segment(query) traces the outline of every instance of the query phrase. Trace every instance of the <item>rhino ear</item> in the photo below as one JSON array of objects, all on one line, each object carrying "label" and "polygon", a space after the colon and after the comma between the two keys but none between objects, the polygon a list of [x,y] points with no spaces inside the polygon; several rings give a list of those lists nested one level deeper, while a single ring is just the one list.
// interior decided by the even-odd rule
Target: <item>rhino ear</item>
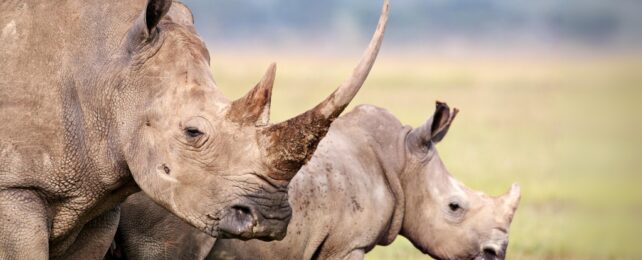
[{"label": "rhino ear", "polygon": [[158,31],[157,27],[161,20],[168,12],[172,4],[172,0],[148,0],[146,7],[136,19],[133,25],[129,31],[127,39],[128,49],[132,51],[137,49],[142,43],[148,42],[154,38]]},{"label": "rhino ear", "polygon": [[144,16],[147,30],[150,34],[156,29],[156,27],[161,20],[168,12],[172,4],[172,0],[148,0]]},{"label": "rhino ear", "polygon": [[174,22],[185,25],[192,26],[194,25],[194,18],[191,9],[181,2],[173,2],[173,3],[168,13],[172,20]]},{"label": "rhino ear", "polygon": [[432,120],[430,140],[436,143],[440,142],[444,137],[447,133],[452,122],[456,116],[459,111],[456,107],[452,113],[447,104],[442,102],[436,101],[436,110]]},{"label": "rhino ear", "polygon": [[414,136],[413,140],[420,142],[412,145],[417,145],[420,147],[424,147],[428,145],[432,142],[437,143],[441,141],[447,133],[449,128],[451,124],[458,112],[458,109],[454,109],[452,112],[446,103],[436,101],[436,109],[433,116],[429,119],[421,126],[417,128],[412,131],[412,135]]}]

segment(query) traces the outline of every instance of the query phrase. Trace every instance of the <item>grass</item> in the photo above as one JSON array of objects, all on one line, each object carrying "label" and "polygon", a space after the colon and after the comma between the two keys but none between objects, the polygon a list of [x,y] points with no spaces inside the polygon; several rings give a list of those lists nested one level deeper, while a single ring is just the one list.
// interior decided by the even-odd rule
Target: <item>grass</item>
[{"label": "grass", "polygon": [[[511,228],[511,240],[508,251],[508,259],[642,259],[642,249],[637,239],[642,232],[642,193],[642,163],[639,149],[642,145],[642,61],[639,57],[575,58],[549,57],[502,58],[492,57],[448,58],[433,56],[419,57],[384,55],[378,61],[368,81],[352,105],[367,103],[387,108],[406,124],[418,126],[433,113],[435,99],[444,101],[462,110],[447,137],[439,146],[440,154],[453,175],[472,188],[494,195],[501,194],[515,181],[522,185],[522,201]],[[279,68],[272,105],[272,121],[280,121],[311,107],[332,91],[350,72],[358,57],[343,58],[297,55],[243,55],[214,56],[213,63],[215,77],[220,88],[231,98],[239,97],[258,81],[270,61],[279,61]],[[400,237],[391,246],[375,248],[365,259],[417,259],[425,257],[406,240]]]}]

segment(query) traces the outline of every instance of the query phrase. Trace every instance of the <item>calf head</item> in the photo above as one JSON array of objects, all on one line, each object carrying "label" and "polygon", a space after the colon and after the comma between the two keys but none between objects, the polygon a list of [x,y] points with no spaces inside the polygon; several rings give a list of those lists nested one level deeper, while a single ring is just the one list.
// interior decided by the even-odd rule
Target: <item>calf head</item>
[{"label": "calf head", "polygon": [[508,242],[508,230],[520,199],[520,190],[518,185],[514,184],[508,193],[499,197],[491,197],[483,193],[470,190],[451,176],[438,155],[435,145],[445,136],[458,110],[451,111],[445,103],[437,102],[437,108],[433,117],[420,127],[412,130],[406,138],[407,156],[405,169],[401,176],[401,183],[405,196],[405,208],[401,234],[409,238],[414,245],[424,252],[438,259],[503,259]]},{"label": "calf head", "polygon": [[315,107],[285,122],[274,124],[268,123],[272,88],[275,78],[276,65],[271,65],[264,77],[247,95],[233,102],[229,101],[217,90],[209,68],[209,54],[200,38],[195,34],[190,11],[185,7],[170,0],[150,0],[130,29],[124,43],[126,64],[129,68],[126,82],[134,91],[122,96],[145,96],[136,108],[121,113],[120,135],[127,164],[136,183],[153,200],[192,225],[211,235],[247,239],[255,238],[269,240],[283,238],[291,215],[287,194],[287,185],[301,166],[306,163],[327,131],[332,121],[341,113],[363,84],[375,60],[382,41],[388,13],[387,0],[377,29],[368,49],[351,77],[326,99]]}]

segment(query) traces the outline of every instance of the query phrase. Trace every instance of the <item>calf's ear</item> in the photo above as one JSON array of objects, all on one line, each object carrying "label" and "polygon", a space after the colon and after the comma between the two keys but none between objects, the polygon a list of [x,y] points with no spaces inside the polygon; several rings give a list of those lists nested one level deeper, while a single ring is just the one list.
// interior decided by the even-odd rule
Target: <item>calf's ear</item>
[{"label": "calf's ear", "polygon": [[458,108],[451,111],[447,104],[442,102],[436,101],[436,109],[433,116],[429,119],[421,126],[412,130],[413,139],[418,141],[415,145],[422,149],[430,145],[431,142],[437,143],[441,141],[447,133],[451,124],[458,112]]},{"label": "calf's ear", "polygon": [[452,112],[446,103],[436,101],[436,109],[431,125],[431,131],[430,140],[436,143],[440,142],[444,137],[447,133],[452,122],[456,116],[459,111],[456,107]]}]

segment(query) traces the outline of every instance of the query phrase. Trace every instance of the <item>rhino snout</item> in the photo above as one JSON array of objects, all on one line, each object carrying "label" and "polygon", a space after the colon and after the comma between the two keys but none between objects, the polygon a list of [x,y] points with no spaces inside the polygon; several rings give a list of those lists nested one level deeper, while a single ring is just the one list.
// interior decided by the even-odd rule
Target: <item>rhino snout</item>
[{"label": "rhino snout", "polygon": [[486,245],[482,246],[481,251],[482,259],[489,260],[504,259],[504,251],[502,246],[495,244],[484,244]]},{"label": "rhino snout", "polygon": [[500,232],[495,232],[495,239],[491,239],[491,240],[484,243],[480,246],[480,255],[479,259],[492,260],[505,259],[506,250],[508,242],[507,238],[505,234],[496,234]]},{"label": "rhino snout", "polygon": [[240,238],[244,238],[248,239],[252,238],[253,232],[254,227],[258,224],[258,219],[257,215],[254,210],[247,206],[243,205],[236,205],[227,209],[226,213],[220,223],[219,228],[221,232],[221,237]]},{"label": "rhino snout", "polygon": [[281,240],[285,237],[287,230],[287,226],[291,218],[292,210],[287,202],[283,205],[269,207],[265,207],[249,202],[250,203],[236,204],[228,209],[222,219],[219,225],[220,235],[221,238],[232,238],[244,240],[257,239],[266,241]]}]

